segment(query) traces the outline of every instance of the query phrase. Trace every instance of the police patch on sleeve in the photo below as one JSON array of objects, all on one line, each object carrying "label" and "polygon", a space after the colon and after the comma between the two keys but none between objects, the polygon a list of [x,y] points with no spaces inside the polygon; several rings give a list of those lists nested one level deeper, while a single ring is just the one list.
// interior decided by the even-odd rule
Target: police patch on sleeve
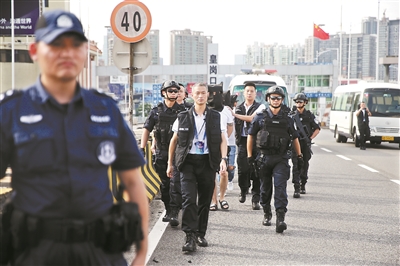
[{"label": "police patch on sleeve", "polygon": [[111,141],[104,141],[100,143],[97,149],[97,155],[98,159],[101,163],[105,165],[109,165],[115,161],[116,157],[115,150],[115,146],[113,142]]}]

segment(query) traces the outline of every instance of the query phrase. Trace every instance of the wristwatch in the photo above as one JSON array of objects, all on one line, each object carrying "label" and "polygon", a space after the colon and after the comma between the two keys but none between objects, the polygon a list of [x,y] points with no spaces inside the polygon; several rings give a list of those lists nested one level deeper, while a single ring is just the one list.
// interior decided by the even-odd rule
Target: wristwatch
[{"label": "wristwatch", "polygon": [[225,160],[226,164],[228,164],[228,157],[223,157],[220,159]]},{"label": "wristwatch", "polygon": [[299,158],[303,158],[303,154],[299,154],[297,157]]}]

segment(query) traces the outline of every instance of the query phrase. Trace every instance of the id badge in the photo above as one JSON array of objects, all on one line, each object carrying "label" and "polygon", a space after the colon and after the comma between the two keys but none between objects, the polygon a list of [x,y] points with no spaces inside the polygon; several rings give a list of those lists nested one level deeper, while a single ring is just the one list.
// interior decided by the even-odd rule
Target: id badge
[{"label": "id badge", "polygon": [[204,154],[204,142],[202,141],[197,141],[196,143],[195,141],[196,150],[196,154]]}]

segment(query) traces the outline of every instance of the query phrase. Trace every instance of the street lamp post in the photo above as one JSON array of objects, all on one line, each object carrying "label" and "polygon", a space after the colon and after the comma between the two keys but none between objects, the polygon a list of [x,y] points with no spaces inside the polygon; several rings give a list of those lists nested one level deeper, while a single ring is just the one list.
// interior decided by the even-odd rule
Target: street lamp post
[{"label": "street lamp post", "polygon": [[330,48],[326,50],[321,52],[320,54],[318,50],[317,53],[317,55],[315,59],[316,63],[318,63],[318,60],[319,56],[320,56],[325,53],[329,52],[334,51],[336,50],[337,52],[336,56],[336,60],[340,59],[339,58],[339,48]]}]

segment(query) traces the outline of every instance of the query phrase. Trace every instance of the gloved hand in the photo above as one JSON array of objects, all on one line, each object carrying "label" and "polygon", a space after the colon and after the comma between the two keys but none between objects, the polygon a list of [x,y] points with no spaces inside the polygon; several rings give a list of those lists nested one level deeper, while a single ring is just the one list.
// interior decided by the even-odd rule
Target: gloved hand
[{"label": "gloved hand", "polygon": [[255,164],[255,159],[252,157],[247,157],[248,164],[251,166]]},{"label": "gloved hand", "polygon": [[145,154],[145,148],[140,148],[140,151],[143,157],[145,158],[146,157]]},{"label": "gloved hand", "polygon": [[304,164],[304,162],[303,157],[297,157],[297,167],[299,171],[303,168]]}]

